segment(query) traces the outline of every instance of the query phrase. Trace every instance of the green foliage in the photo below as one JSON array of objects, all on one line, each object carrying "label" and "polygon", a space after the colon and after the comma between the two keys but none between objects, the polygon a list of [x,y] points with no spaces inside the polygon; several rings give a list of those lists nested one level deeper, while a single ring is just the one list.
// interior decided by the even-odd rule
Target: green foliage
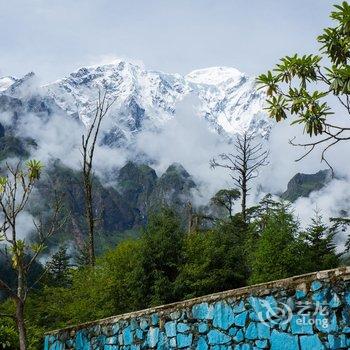
[{"label": "green foliage", "polygon": [[18,339],[16,327],[16,325],[11,319],[7,318],[4,318],[0,319],[0,350],[15,350],[17,349]]},{"label": "green foliage", "polygon": [[140,279],[142,287],[145,302],[149,305],[158,305],[171,302],[177,299],[174,290],[174,285],[179,271],[179,267],[183,260],[183,253],[182,249],[183,245],[184,234],[179,221],[174,212],[169,209],[163,209],[158,213],[150,216],[149,222],[144,231],[141,238],[142,242],[141,271]]},{"label": "green foliage", "polygon": [[333,227],[328,227],[323,221],[322,217],[316,212],[311,224],[307,228],[304,232],[301,233],[301,239],[306,243],[307,260],[305,268],[306,271],[313,271],[330,269],[339,266],[339,256],[336,251],[336,246],[334,242],[335,235],[337,234],[338,230]]},{"label": "green foliage", "polygon": [[[348,96],[350,92],[350,35],[349,4],[345,1],[340,5],[335,5],[335,10],[331,13],[331,17],[335,24],[334,27],[325,28],[322,35],[317,38],[320,45],[320,55],[296,55],[283,57],[273,70],[259,76],[256,82],[267,91],[267,110],[270,116],[278,122],[290,116],[294,117],[292,124],[304,124],[304,130],[310,137],[325,134],[325,139],[321,142],[305,145],[310,147],[310,153],[317,144],[325,143],[325,151],[330,144],[349,139],[345,132],[350,129],[342,125],[335,125],[329,122],[329,116],[333,113],[329,105],[329,97],[333,96],[340,105],[346,109],[346,113],[350,114],[350,102]],[[321,158],[324,159],[324,152]]]},{"label": "green foliage", "polygon": [[60,246],[56,253],[54,253],[51,259],[47,262],[46,267],[47,271],[46,278],[48,285],[65,287],[69,286],[71,282],[70,265],[70,257],[67,253],[67,248],[64,246]]},{"label": "green foliage", "polygon": [[185,299],[234,288],[245,285],[247,279],[248,273],[245,250],[245,225],[240,215],[235,215],[232,220],[221,222],[215,229],[186,236],[184,250],[185,259],[176,282],[176,287],[180,295]]},{"label": "green foliage", "polygon": [[256,241],[256,248],[250,254],[251,274],[250,283],[258,283],[292,276],[304,272],[302,262],[305,255],[302,244],[297,238],[298,223],[294,218],[288,207],[282,206],[265,217],[264,224],[262,227],[260,235],[254,237]]},{"label": "green foliage", "polygon": [[214,205],[219,207],[224,208],[227,210],[230,217],[232,216],[232,214],[234,203],[240,196],[240,191],[237,189],[221,189],[212,197],[211,202]]}]

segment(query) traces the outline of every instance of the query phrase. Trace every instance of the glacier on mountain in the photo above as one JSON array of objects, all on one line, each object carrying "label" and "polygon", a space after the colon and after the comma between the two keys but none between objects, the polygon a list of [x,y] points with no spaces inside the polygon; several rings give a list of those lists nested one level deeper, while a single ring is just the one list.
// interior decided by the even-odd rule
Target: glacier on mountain
[{"label": "glacier on mountain", "polygon": [[[271,122],[263,111],[265,98],[265,93],[256,87],[254,78],[250,77],[234,68],[224,67],[214,67],[196,70],[184,76],[177,74],[169,74],[157,71],[147,70],[136,64],[121,60],[108,64],[81,68],[64,78],[40,87],[40,92],[36,91],[42,99],[54,101],[58,108],[75,118],[80,119],[86,126],[90,122],[96,103],[98,91],[105,91],[110,99],[115,101],[111,110],[108,125],[109,129],[104,138],[105,143],[111,145],[127,145],[133,141],[135,135],[146,128],[151,131],[159,129],[170,119],[176,117],[176,104],[187,96],[192,95],[200,100],[198,115],[206,120],[209,129],[226,137],[249,130],[267,139],[271,128]],[[0,94],[18,96],[22,87],[31,85],[27,82],[33,79],[34,74],[30,73],[21,79],[9,77],[0,78]]]}]

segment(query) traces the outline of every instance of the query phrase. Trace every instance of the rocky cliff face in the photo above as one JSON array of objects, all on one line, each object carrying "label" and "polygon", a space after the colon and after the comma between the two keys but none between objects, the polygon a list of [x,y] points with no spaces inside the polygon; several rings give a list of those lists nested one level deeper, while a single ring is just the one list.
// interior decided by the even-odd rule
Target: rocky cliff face
[{"label": "rocky cliff face", "polygon": [[280,197],[284,199],[292,202],[296,201],[299,197],[308,197],[311,192],[319,190],[325,186],[326,184],[330,182],[332,174],[331,175],[331,170],[325,169],[327,170],[322,170],[314,174],[307,174],[299,173],[294,176],[289,182],[286,191]]}]

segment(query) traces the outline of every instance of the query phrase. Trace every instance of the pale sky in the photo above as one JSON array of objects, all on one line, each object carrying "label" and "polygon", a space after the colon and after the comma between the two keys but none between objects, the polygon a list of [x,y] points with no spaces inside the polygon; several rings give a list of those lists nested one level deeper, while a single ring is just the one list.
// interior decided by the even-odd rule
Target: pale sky
[{"label": "pale sky", "polygon": [[173,73],[185,74],[195,69],[213,66],[231,66],[252,75],[263,72],[274,64],[276,60],[286,54],[315,52],[317,45],[315,39],[324,27],[330,24],[329,15],[334,1],[320,0],[123,0],[0,0],[0,76],[13,75],[18,77],[32,70],[47,83],[68,74],[79,67],[119,57],[143,62],[147,68]]}]

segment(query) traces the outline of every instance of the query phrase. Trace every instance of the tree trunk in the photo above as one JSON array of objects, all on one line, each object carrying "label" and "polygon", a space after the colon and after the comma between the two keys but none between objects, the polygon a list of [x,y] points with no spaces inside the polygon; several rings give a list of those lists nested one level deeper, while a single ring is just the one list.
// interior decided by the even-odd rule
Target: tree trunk
[{"label": "tree trunk", "polygon": [[27,350],[26,333],[26,329],[24,317],[24,305],[22,301],[17,299],[16,304],[16,320],[19,338],[19,349],[22,350]]},{"label": "tree trunk", "polygon": [[94,237],[94,224],[93,207],[92,190],[91,179],[87,178],[85,183],[86,203],[86,215],[88,227],[88,240],[89,242],[88,246],[89,262],[91,266],[95,266],[95,258]]}]

